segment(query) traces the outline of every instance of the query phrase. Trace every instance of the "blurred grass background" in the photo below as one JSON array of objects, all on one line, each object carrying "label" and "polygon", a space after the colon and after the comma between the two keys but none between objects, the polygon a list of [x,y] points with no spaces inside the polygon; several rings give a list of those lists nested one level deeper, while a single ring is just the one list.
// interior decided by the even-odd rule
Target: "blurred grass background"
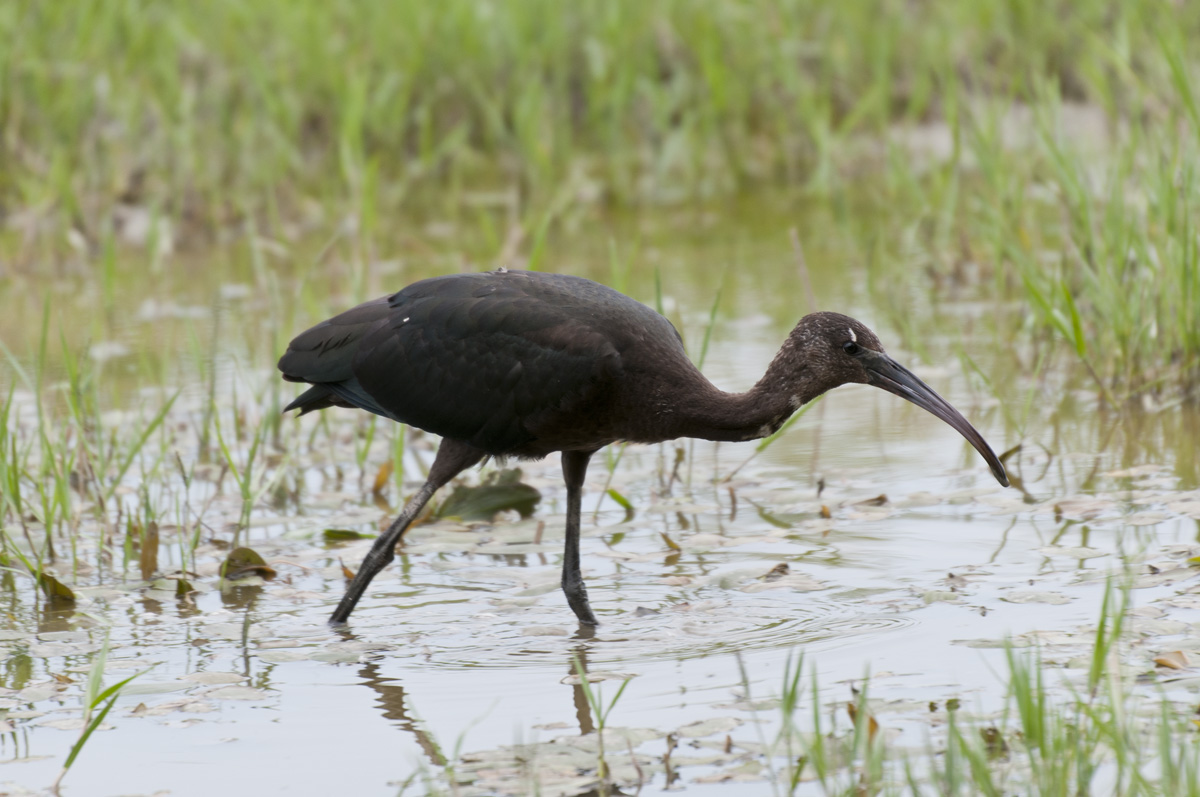
[{"label": "blurred grass background", "polygon": [[[315,420],[307,437],[281,431],[286,392],[270,366],[293,333],[349,304],[438,271],[509,263],[583,271],[645,300],[669,290],[674,308],[701,308],[704,320],[681,323],[689,341],[707,340],[719,311],[788,325],[807,307],[787,235],[799,230],[822,302],[867,306],[927,363],[925,341],[952,337],[966,368],[1005,417],[1005,438],[1072,455],[1113,449],[1122,467],[1171,463],[1182,487],[1197,485],[1200,379],[1200,96],[1200,3],[1177,0],[724,0],[712,4],[674,0],[207,0],[9,0],[0,7],[0,350],[10,367],[0,377],[0,565],[64,562],[76,578],[129,577],[141,550],[157,550],[159,521],[180,562],[195,562],[202,528],[189,496],[197,480],[230,478],[243,526],[264,502],[300,507],[308,473],[320,469],[342,490],[342,459],[369,484],[374,419]],[[1196,786],[1192,705],[1162,713],[1156,741],[1140,736],[1113,677],[1107,703],[1095,701],[1100,657],[1089,674],[1090,697],[1056,714],[1034,669],[1009,664],[1023,743],[1046,795],[1080,789],[1099,760],[1130,793],[1158,794],[1158,782]],[[931,776],[944,794],[1003,792],[1007,757],[955,728]],[[397,426],[390,442],[395,496],[403,494],[405,452],[421,448]],[[1125,611],[1104,600],[1095,649],[1107,651],[1105,636]],[[746,239],[768,241],[775,259],[758,262]],[[1097,407],[1130,409],[1115,419]],[[20,592],[6,569],[6,594]]]},{"label": "blurred grass background", "polygon": [[1000,332],[1064,342],[1110,403],[1180,384],[1194,396],[1200,350],[1200,295],[1194,215],[1200,116],[1195,88],[1200,5],[1160,0],[983,0],[979,2],[740,0],[698,6],[682,0],[642,2],[299,0],[184,2],[112,0],[80,3],[8,2],[0,15],[0,255],[9,271],[98,263],[130,240],[156,251],[198,251],[252,233],[290,240],[347,225],[364,241],[386,242],[395,214],[457,208],[481,191],[507,191],[518,224],[545,232],[562,207],[640,207],[717,198],[732,205],[753,188],[784,186],[842,207],[848,194],[909,244],[880,253],[855,224],[863,262],[881,256],[900,265],[883,283],[890,290],[949,291],[966,282],[997,298],[1018,298],[1029,310]]}]

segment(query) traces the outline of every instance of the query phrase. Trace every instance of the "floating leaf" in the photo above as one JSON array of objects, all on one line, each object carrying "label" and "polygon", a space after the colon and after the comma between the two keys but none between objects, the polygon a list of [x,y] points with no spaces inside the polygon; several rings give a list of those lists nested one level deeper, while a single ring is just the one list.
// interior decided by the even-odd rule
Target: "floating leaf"
[{"label": "floating leaf", "polygon": [[742,725],[743,721],[734,717],[716,717],[708,719],[704,719],[691,722],[677,729],[674,734],[680,738],[701,738],[720,733],[729,733]]},{"label": "floating leaf", "polygon": [[1037,603],[1055,605],[1061,605],[1070,603],[1070,598],[1060,593],[1048,591],[1012,591],[1000,598],[1007,602],[1016,604]]},{"label": "floating leaf", "polygon": [[351,530],[345,529],[326,528],[323,532],[323,536],[326,541],[343,541],[370,538],[374,536]]},{"label": "floating leaf", "polygon": [[222,578],[235,579],[253,575],[258,575],[264,578],[270,579],[275,577],[276,573],[255,550],[245,547],[240,547],[233,550],[222,564],[220,570]]},{"label": "floating leaf", "polygon": [[74,604],[76,600],[75,592],[51,575],[42,571],[38,576],[38,582],[47,599],[53,604]]},{"label": "floating leaf", "polygon": [[1155,664],[1161,667],[1178,670],[1189,668],[1189,663],[1187,658],[1183,651],[1173,651],[1161,654],[1153,659]]},{"label": "floating leaf", "polygon": [[665,544],[670,550],[677,551],[681,551],[681,547],[664,532],[661,532],[660,535]]},{"label": "floating leaf", "polygon": [[227,684],[240,683],[246,680],[246,676],[232,672],[210,671],[204,671],[187,674],[181,680],[199,684],[210,685],[223,685]]},{"label": "floating leaf", "polygon": [[267,698],[269,696],[266,691],[252,687],[237,685],[230,685],[221,687],[208,692],[204,695],[209,698],[223,700],[259,700]]},{"label": "floating leaf", "polygon": [[486,482],[475,487],[457,487],[436,511],[437,518],[456,517],[466,520],[491,520],[499,511],[515,510],[523,517],[530,516],[541,497],[540,492],[535,488],[520,482],[521,473],[519,469],[510,469],[501,472]]},{"label": "floating leaf", "polygon": [[831,519],[832,515],[830,508],[826,505],[821,505],[820,512],[820,517],[826,519]]}]

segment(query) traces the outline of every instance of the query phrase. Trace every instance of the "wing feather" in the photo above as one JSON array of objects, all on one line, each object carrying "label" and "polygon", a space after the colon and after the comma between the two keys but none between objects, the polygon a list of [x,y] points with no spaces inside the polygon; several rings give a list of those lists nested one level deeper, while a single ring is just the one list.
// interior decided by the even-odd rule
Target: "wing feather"
[{"label": "wing feather", "polygon": [[470,444],[492,454],[513,453],[536,456],[571,445],[594,446],[615,438],[610,402],[625,371],[622,354],[647,345],[671,350],[668,357],[686,360],[678,334],[662,316],[623,295],[588,280],[568,276],[523,272],[452,275],[420,281],[393,295],[357,306],[298,335],[278,365],[285,379],[315,385],[288,406],[305,412],[334,405],[356,407]]},{"label": "wing feather", "polygon": [[560,307],[519,291],[483,290],[460,279],[444,281],[433,290],[406,290],[393,296],[388,320],[366,334],[354,357],[353,372],[362,386],[390,416],[435,433],[464,441],[495,454],[515,451],[536,438],[538,427],[584,403],[620,370],[620,356],[607,338]]}]

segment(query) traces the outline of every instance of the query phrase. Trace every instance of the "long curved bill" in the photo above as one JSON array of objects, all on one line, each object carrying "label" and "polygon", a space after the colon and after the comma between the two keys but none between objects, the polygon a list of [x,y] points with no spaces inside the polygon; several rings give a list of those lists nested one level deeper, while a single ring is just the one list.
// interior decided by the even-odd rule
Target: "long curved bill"
[{"label": "long curved bill", "polygon": [[883,353],[868,351],[861,359],[867,371],[869,383],[903,398],[928,411],[955,429],[978,451],[988,464],[994,476],[1002,486],[1009,487],[1009,481],[1003,465],[979,432],[951,405],[920,379]]}]

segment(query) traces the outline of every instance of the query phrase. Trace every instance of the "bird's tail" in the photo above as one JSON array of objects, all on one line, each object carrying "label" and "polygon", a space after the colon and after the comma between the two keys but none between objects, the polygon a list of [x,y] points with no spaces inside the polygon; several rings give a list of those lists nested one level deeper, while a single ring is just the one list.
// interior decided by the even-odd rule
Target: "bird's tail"
[{"label": "bird's tail", "polygon": [[301,416],[307,413],[328,408],[337,405],[334,393],[327,386],[319,384],[312,386],[287,405],[282,412],[286,413],[299,408]]}]

